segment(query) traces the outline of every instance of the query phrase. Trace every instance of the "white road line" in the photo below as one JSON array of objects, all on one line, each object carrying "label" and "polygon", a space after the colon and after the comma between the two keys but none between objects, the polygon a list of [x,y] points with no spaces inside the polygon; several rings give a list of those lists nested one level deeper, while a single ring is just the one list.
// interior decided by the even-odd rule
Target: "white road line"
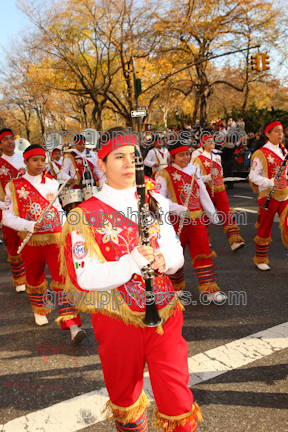
[{"label": "white road line", "polygon": [[237,207],[235,208],[234,206],[234,210],[247,212],[248,213],[258,213],[258,211],[250,209],[243,208]]},{"label": "white road line", "polygon": [[[192,386],[246,365],[283,349],[288,348],[288,322],[287,322],[226,344],[191,357],[188,360],[190,375],[189,385]],[[91,392],[57,404],[44,409],[13,420],[0,427],[0,432],[23,432],[28,430],[30,432],[59,432],[63,430],[66,432],[74,432],[104,420],[101,412],[108,397],[106,389],[102,388],[101,390]],[[153,400],[153,396],[148,373],[145,373],[144,386],[145,393]]]},{"label": "white road line", "polygon": [[249,199],[253,200],[255,198],[253,197],[247,196],[237,195],[233,195],[233,197],[237,197],[242,198]]}]

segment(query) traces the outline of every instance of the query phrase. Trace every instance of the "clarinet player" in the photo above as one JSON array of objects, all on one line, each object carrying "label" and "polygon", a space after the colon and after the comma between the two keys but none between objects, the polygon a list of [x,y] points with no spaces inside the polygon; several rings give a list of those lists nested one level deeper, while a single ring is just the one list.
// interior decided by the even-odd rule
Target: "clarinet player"
[{"label": "clarinet player", "polygon": [[[101,171],[106,174],[106,182],[99,193],[81,204],[72,211],[79,213],[79,223],[72,225],[66,222],[62,232],[61,264],[66,267],[66,291],[77,291],[81,297],[80,307],[82,311],[91,313],[92,323],[96,339],[99,344],[99,351],[105,382],[110,398],[106,407],[107,419],[114,420],[117,431],[148,431],[146,407],[149,405],[143,389],[143,375],[145,363],[148,364],[151,382],[157,407],[154,413],[158,430],[183,432],[195,432],[197,428],[197,414],[200,418],[200,411],[188,386],[187,345],[181,334],[183,318],[179,302],[157,304],[158,312],[164,323],[156,328],[144,326],[145,304],[141,300],[146,289],[141,270],[151,263],[153,269],[157,275],[154,280],[154,293],[174,292],[168,275],[175,273],[184,263],[183,250],[171,226],[163,218],[162,225],[155,221],[149,228],[149,241],[155,247],[138,245],[138,225],[135,217],[139,218],[135,181],[135,159],[134,146],[138,142],[125,131],[125,136],[121,135],[119,142],[115,135],[102,145],[98,153],[98,165]],[[154,214],[155,206],[159,205],[164,213],[168,211],[168,201],[159,194],[151,192],[146,194],[150,209]],[[81,259],[73,253],[78,244],[83,246],[83,255]]]},{"label": "clarinet player", "polygon": [[[270,270],[268,257],[269,245],[271,241],[271,233],[274,217],[277,211],[280,218],[280,225],[282,240],[285,246],[288,247],[287,228],[288,196],[287,171],[287,166],[283,171],[280,177],[277,174],[287,152],[282,142],[283,136],[283,127],[279,120],[273,120],[265,124],[264,132],[267,139],[267,143],[252,155],[251,170],[249,176],[250,184],[254,192],[258,194],[258,205],[259,203],[258,218],[255,226],[257,229],[257,234],[255,238],[256,248],[254,259],[254,263],[260,270],[265,271]],[[276,188],[271,198],[267,209],[262,207],[268,196],[271,188]]]}]

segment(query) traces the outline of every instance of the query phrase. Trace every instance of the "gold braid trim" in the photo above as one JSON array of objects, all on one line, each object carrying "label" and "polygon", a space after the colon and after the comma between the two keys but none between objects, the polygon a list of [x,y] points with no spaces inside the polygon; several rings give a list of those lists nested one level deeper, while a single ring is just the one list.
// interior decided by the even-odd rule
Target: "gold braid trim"
[{"label": "gold braid trim", "polygon": [[45,292],[47,288],[47,280],[45,279],[43,283],[37,286],[33,286],[29,285],[26,281],[26,288],[27,294],[35,294],[33,293],[41,294]]},{"label": "gold braid trim", "polygon": [[9,189],[10,189],[13,206],[13,209],[15,216],[20,217],[19,208],[18,209],[18,204],[16,196],[15,186],[12,180],[8,184]]},{"label": "gold braid trim", "polygon": [[[79,185],[81,181],[81,177],[80,177],[77,165],[76,165],[74,157],[70,154],[66,154],[63,160],[63,163],[65,158],[69,158],[71,160],[75,170],[77,178],[77,181],[76,179],[71,183],[70,187],[72,187],[77,184],[78,185]],[[63,164],[61,165],[63,166]]]},{"label": "gold braid trim", "polygon": [[280,222],[279,226],[281,230],[281,235],[283,244],[287,247],[288,247],[288,240],[287,233],[287,229],[285,226],[285,221],[287,217],[288,209],[288,203],[285,208],[280,217]]},{"label": "gold braid trim", "polygon": [[140,396],[136,402],[132,405],[126,408],[115,405],[109,399],[104,408],[102,412],[104,415],[106,420],[111,420],[118,421],[124,424],[130,423],[136,420],[143,415],[150,403],[148,399],[143,390],[140,395]]},{"label": "gold braid trim", "polygon": [[271,243],[272,241],[271,237],[267,238],[262,238],[257,236],[259,235],[256,235],[254,239],[255,243],[259,245],[267,245]]},{"label": "gold braid trim", "polygon": [[203,421],[201,409],[198,404],[194,401],[193,407],[191,411],[185,414],[178,416],[168,416],[163,414],[159,412],[157,408],[154,409],[153,416],[153,425],[157,430],[157,431],[161,430],[165,430],[167,432],[172,432],[179,426],[184,426],[188,420],[191,427],[191,431],[194,432],[197,427],[197,423],[195,419],[195,415],[197,417],[197,421]]},{"label": "gold braid trim", "polygon": [[7,261],[11,263],[19,263],[24,260],[22,258],[21,255],[20,253],[20,255],[12,256],[8,254],[8,256]]},{"label": "gold braid trim", "polygon": [[[196,261],[201,260],[217,257],[217,255],[215,251],[211,251],[211,254],[210,255],[206,255],[204,254],[198,255],[193,259],[192,260],[192,265],[194,265]],[[204,267],[206,267],[205,265]]]},{"label": "gold braid trim", "polygon": [[74,319],[75,318],[80,314],[76,312],[74,314],[70,314],[72,313],[65,315],[59,316],[55,321],[58,326],[61,327],[61,322],[63,322]]},{"label": "gold braid trim", "polygon": [[176,195],[174,189],[172,181],[170,176],[166,169],[161,169],[163,170],[158,171],[155,177],[156,180],[158,176],[164,177],[163,178],[166,180],[168,193],[169,197],[173,203],[178,203]]},{"label": "gold braid trim", "polygon": [[215,292],[220,291],[220,289],[217,283],[210,283],[206,284],[200,285],[198,287],[199,292],[201,293],[206,291],[210,293],[214,293]]},{"label": "gold braid trim", "polygon": [[[74,292],[78,299],[76,309],[88,313],[100,313],[122,321],[127,325],[131,324],[137,327],[146,328],[142,321],[146,313],[132,311],[126,303],[119,304],[124,299],[118,289],[114,289],[109,292],[103,291],[109,297],[109,302],[102,303],[101,298],[102,292],[88,291],[80,291],[73,285],[69,276],[66,265],[65,248],[66,238],[72,231],[76,231],[85,237],[85,250],[90,252],[92,260],[94,253],[102,263],[106,261],[92,233],[93,226],[83,223],[85,214],[81,208],[75,208],[72,212],[78,212],[80,219],[79,224],[69,224],[68,219],[65,223],[60,236],[60,274],[65,277],[65,283],[64,290],[67,292]],[[163,334],[163,326],[170,316],[176,312],[178,305],[181,306],[175,293],[173,300],[164,307],[158,311],[159,315],[163,320],[163,323],[157,327],[156,333]]]},{"label": "gold braid trim", "polygon": [[[27,245],[32,246],[42,246],[54,244],[60,244],[60,233],[50,233],[46,234],[44,233],[42,234],[36,234],[32,235],[32,236],[28,242]],[[27,232],[18,232],[18,234],[23,241],[28,234]]]}]

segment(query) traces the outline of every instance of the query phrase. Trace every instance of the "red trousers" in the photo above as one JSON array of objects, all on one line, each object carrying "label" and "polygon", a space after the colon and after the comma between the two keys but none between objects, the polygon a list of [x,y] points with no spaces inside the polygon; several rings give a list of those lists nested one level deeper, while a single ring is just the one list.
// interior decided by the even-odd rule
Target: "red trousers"
[{"label": "red trousers", "polygon": [[49,245],[39,246],[31,246],[27,245],[22,249],[22,254],[26,270],[26,289],[32,306],[33,312],[43,315],[47,315],[51,312],[51,308],[47,302],[47,297],[43,294],[46,292],[47,282],[45,275],[45,263],[47,263],[52,279],[50,286],[50,290],[56,291],[56,300],[59,312],[59,318],[55,321],[60,324],[62,329],[66,329],[73,324],[81,325],[81,320],[78,312],[66,299],[66,295],[63,291],[65,282],[64,278],[60,273],[60,265],[58,260],[59,250],[58,246],[54,243]]},{"label": "red trousers", "polygon": [[224,228],[224,231],[228,238],[230,246],[235,242],[240,242],[244,241],[240,234],[240,230],[238,226],[234,224],[232,216],[233,216],[233,212],[231,211],[226,190],[219,192],[215,193],[213,198],[211,194],[211,190],[208,186],[207,190],[212,201],[216,209],[217,209],[219,218]]},{"label": "red trousers", "polygon": [[[196,422],[191,414],[193,403],[193,395],[188,386],[189,376],[187,359],[188,355],[188,345],[182,336],[183,316],[180,307],[174,315],[167,320],[163,327],[164,334],[159,335],[154,328],[143,328],[125,324],[121,321],[102,314],[92,314],[92,323],[96,339],[99,343],[99,352],[106,385],[112,405],[124,410],[140,401],[144,381],[143,377],[145,362],[148,364],[150,379],[157,407],[157,417],[161,422],[161,415],[171,417],[183,416],[183,414],[190,413],[190,422],[194,423],[190,426],[188,421],[183,425],[178,424],[173,430],[180,432],[190,432],[196,430]],[[139,411],[146,409],[139,406]],[[138,413],[135,418],[140,418]]]},{"label": "red trousers", "polygon": [[266,200],[266,196],[258,200],[259,205],[258,218],[256,225],[257,229],[257,234],[254,240],[256,244],[256,250],[254,260],[255,264],[264,263],[269,264],[268,256],[269,248],[269,244],[271,241],[271,232],[274,218],[276,213],[278,213],[280,220],[280,225],[282,240],[285,246],[288,247],[288,232],[287,223],[288,203],[288,199],[280,202],[272,198],[270,200],[268,210],[263,209],[262,206]]},{"label": "red trousers", "polygon": [[[194,221],[190,220],[190,224],[183,226],[180,237],[180,241],[184,252],[187,244],[188,245],[192,261],[198,280],[199,284],[198,288],[200,293],[201,293],[206,291],[212,293],[220,290],[216,282],[215,274],[212,257],[217,255],[213,252],[211,252],[209,245],[209,239],[204,218],[201,218]],[[185,288],[184,275],[184,268],[182,268],[173,275],[169,275],[175,290],[181,290]],[[179,225],[177,223],[174,227],[177,234]]]},{"label": "red trousers", "polygon": [[7,248],[8,254],[8,261],[10,265],[13,278],[13,283],[15,286],[25,284],[26,280],[25,271],[25,266],[21,254],[19,256],[17,253],[18,248],[21,244],[21,240],[16,231],[10,228],[3,225],[3,235],[5,243]]}]

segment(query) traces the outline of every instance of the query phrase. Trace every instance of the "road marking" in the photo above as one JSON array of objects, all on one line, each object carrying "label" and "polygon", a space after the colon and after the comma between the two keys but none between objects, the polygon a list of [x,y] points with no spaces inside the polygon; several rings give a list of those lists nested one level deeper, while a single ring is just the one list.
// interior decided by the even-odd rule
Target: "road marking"
[{"label": "road marking", "polygon": [[253,200],[255,198],[253,197],[247,196],[237,195],[233,195],[233,197],[249,199]]},{"label": "road marking", "polygon": [[250,213],[258,213],[258,211],[250,209],[242,208],[238,207],[233,209],[239,211],[244,211]]},{"label": "road marking", "polygon": [[[288,348],[288,322],[287,322],[234,341],[188,358],[188,365],[190,373],[189,385],[192,386],[200,383],[246,365],[283,349]],[[67,432],[74,432],[104,420],[103,416],[101,412],[108,399],[106,387],[102,389],[88,393],[12,420],[4,425],[0,426],[0,432],[11,432],[28,430],[30,432],[36,432],[40,430],[43,432],[54,432],[64,430]],[[151,400],[154,400],[149,378],[148,371],[144,376],[144,391]]]}]

